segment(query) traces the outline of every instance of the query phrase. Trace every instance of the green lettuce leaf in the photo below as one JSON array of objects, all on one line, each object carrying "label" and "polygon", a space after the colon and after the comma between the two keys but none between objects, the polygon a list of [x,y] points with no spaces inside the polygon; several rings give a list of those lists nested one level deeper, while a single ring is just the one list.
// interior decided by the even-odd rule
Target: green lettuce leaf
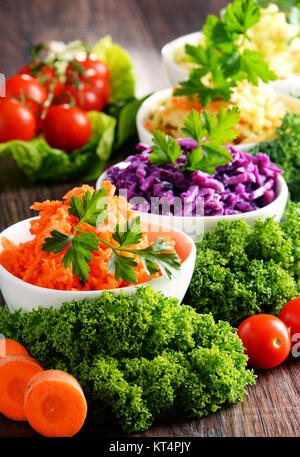
[{"label": "green lettuce leaf", "polygon": [[111,92],[110,99],[110,103],[115,103],[120,100],[125,100],[133,98],[135,94],[135,77],[133,69],[133,63],[130,56],[122,47],[117,44],[113,43],[110,36],[106,36],[96,43],[92,49],[92,52],[96,54],[100,60],[104,61],[108,66],[110,70],[110,86]]},{"label": "green lettuce leaf", "polygon": [[0,157],[10,157],[15,160],[19,168],[21,168],[31,181],[65,181],[79,177],[85,180],[95,180],[103,170],[112,150],[115,136],[116,120],[115,118],[106,114],[94,111],[87,113],[92,123],[92,133],[90,138],[84,147],[69,154],[61,150],[50,147],[43,138],[35,138],[30,141],[13,140],[5,143],[0,143]]},{"label": "green lettuce leaf", "polygon": [[144,97],[140,99],[134,98],[124,101],[120,101],[116,103],[108,105],[105,110],[109,114],[117,119],[117,123],[115,144],[117,148],[118,148],[131,138],[137,137],[137,133],[136,120],[137,113],[140,107],[146,98],[147,98],[152,94],[149,94]]}]

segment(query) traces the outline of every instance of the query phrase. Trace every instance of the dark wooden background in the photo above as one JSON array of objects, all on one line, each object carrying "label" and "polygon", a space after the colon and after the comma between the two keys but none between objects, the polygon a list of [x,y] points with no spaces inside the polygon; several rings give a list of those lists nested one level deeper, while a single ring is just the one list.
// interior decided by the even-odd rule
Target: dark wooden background
[{"label": "dark wooden background", "polygon": [[[28,59],[26,44],[53,39],[67,41],[78,39],[91,42],[95,42],[105,34],[110,34],[114,40],[126,48],[134,59],[137,78],[137,95],[141,96],[152,91],[167,87],[168,83],[162,70],[160,56],[160,48],[167,42],[177,37],[200,29],[208,13],[216,13],[228,2],[223,0],[27,0],[0,0],[0,71],[8,77],[14,74]],[[291,358],[281,366],[275,369],[259,373],[257,384],[249,389],[249,395],[245,397],[244,402],[232,407],[227,407],[218,412],[200,420],[152,426],[148,431],[134,436],[177,437],[232,437],[256,436],[273,437],[294,437],[300,435],[300,373],[299,360]],[[5,227],[33,215],[29,208],[33,201],[41,201],[45,199],[60,199],[64,193],[78,182],[51,185],[30,183],[15,166],[12,162],[0,158],[0,233]],[[37,436],[27,424],[10,421],[0,415],[0,437],[30,437]],[[93,437],[98,436],[121,436],[120,430],[106,426],[97,428],[85,426],[79,436]],[[112,161],[117,161],[118,157],[113,157]]]}]

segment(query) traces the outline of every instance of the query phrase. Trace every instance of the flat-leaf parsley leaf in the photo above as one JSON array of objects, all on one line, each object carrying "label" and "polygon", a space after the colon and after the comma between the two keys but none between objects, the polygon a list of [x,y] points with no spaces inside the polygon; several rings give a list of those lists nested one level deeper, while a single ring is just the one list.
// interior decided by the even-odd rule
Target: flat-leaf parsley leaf
[{"label": "flat-leaf parsley leaf", "polygon": [[225,8],[223,15],[219,18],[209,15],[203,29],[204,43],[197,46],[187,44],[184,50],[196,67],[190,70],[188,79],[180,83],[179,87],[175,89],[174,95],[191,95],[196,94],[201,104],[205,106],[215,98],[220,97],[228,101],[237,82],[245,79],[257,86],[260,78],[263,82],[276,79],[276,75],[262,59],[261,53],[243,48],[244,43],[251,40],[247,33],[250,28],[259,21],[260,15],[259,8],[254,0],[235,0]]},{"label": "flat-leaf parsley leaf", "polygon": [[[185,135],[197,141],[198,146],[187,153],[184,165],[179,168],[180,172],[187,170],[192,171],[200,170],[212,174],[216,171],[214,167],[224,165],[232,159],[232,156],[225,144],[232,141],[238,136],[238,132],[233,128],[238,122],[239,116],[239,111],[237,107],[226,110],[223,108],[219,111],[216,117],[208,112],[202,111],[201,116],[194,108],[185,119],[182,131]],[[176,140],[162,132],[155,131],[153,138],[153,151],[149,157],[149,161],[157,166],[169,163],[178,166],[176,161],[182,153],[180,146]]]},{"label": "flat-leaf parsley leaf", "polygon": [[96,228],[106,220],[105,188],[92,193],[88,191],[80,198],[73,196],[70,200],[68,212],[79,220],[71,236],[55,230],[50,232],[51,237],[46,238],[42,248],[43,252],[58,254],[67,248],[61,261],[65,268],[72,266],[72,273],[85,283],[88,279],[90,270],[89,264],[92,260],[93,252],[99,251],[99,243],[102,243],[112,249],[112,256],[109,262],[108,273],[114,274],[117,281],[120,277],[126,283],[136,282],[137,278],[134,269],[137,265],[134,256],[138,256],[151,280],[151,275],[159,271],[169,279],[178,273],[181,265],[179,258],[171,246],[160,237],[151,245],[143,249],[136,249],[129,246],[138,245],[142,237],[141,221],[139,216],[125,223],[123,229],[118,223],[112,236],[119,246],[114,245],[103,239],[92,232],[87,232],[80,230],[81,223],[86,223]]}]

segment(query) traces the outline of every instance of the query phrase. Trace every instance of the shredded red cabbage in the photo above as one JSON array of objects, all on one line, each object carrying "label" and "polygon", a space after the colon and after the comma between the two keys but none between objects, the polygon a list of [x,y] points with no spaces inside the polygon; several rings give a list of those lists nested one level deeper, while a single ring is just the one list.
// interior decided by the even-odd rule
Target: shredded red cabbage
[{"label": "shredded red cabbage", "polygon": [[[116,165],[108,169],[106,173],[106,179],[110,180],[117,188],[117,194],[121,189],[126,191],[128,200],[138,197],[143,197],[143,203],[133,204],[134,208],[144,212],[153,212],[153,197],[163,198],[168,204],[167,211],[161,208],[157,211],[161,214],[183,216],[193,216],[197,214],[197,202],[201,196],[204,207],[204,215],[208,216],[237,214],[252,211],[271,203],[276,197],[276,182],[280,173],[284,172],[271,162],[267,155],[260,153],[255,156],[229,147],[233,159],[224,166],[216,167],[216,172],[213,176],[201,171],[189,171],[181,172],[172,164],[157,166],[150,163],[148,159],[152,151],[151,147],[141,143],[136,146],[142,153],[130,156],[125,160],[126,168],[122,169]],[[179,166],[184,164],[186,154],[197,146],[197,142],[191,139],[179,139],[178,141],[182,149],[182,155],[177,162]],[[174,197],[180,197],[183,204],[179,206],[174,204]]]}]

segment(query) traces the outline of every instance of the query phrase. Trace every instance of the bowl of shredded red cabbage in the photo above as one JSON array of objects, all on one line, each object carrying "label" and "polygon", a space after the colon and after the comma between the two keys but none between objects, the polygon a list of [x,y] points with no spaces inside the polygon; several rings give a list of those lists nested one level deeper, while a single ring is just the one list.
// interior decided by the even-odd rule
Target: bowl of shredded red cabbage
[{"label": "bowl of shredded red cabbage", "polygon": [[[168,203],[165,213],[160,205],[159,214],[178,216],[196,216],[197,202],[201,197],[204,216],[227,216],[245,213],[257,210],[271,204],[276,198],[277,182],[283,171],[274,164],[266,154],[259,153],[255,156],[228,146],[233,159],[224,166],[217,166],[213,175],[200,171],[180,171],[180,167],[184,164],[186,155],[193,149],[197,147],[197,142],[191,139],[178,139],[183,154],[177,161],[177,166],[171,163],[160,166],[154,165],[149,161],[149,157],[152,152],[151,146],[140,143],[137,147],[139,154],[129,156],[126,160],[106,170],[104,178],[111,181],[116,187],[118,192],[121,190],[126,191],[128,201],[142,196],[142,203],[133,204],[134,209],[148,213],[153,212],[152,197],[164,198]],[[183,204],[178,206],[174,204],[175,197],[180,198]]]}]

